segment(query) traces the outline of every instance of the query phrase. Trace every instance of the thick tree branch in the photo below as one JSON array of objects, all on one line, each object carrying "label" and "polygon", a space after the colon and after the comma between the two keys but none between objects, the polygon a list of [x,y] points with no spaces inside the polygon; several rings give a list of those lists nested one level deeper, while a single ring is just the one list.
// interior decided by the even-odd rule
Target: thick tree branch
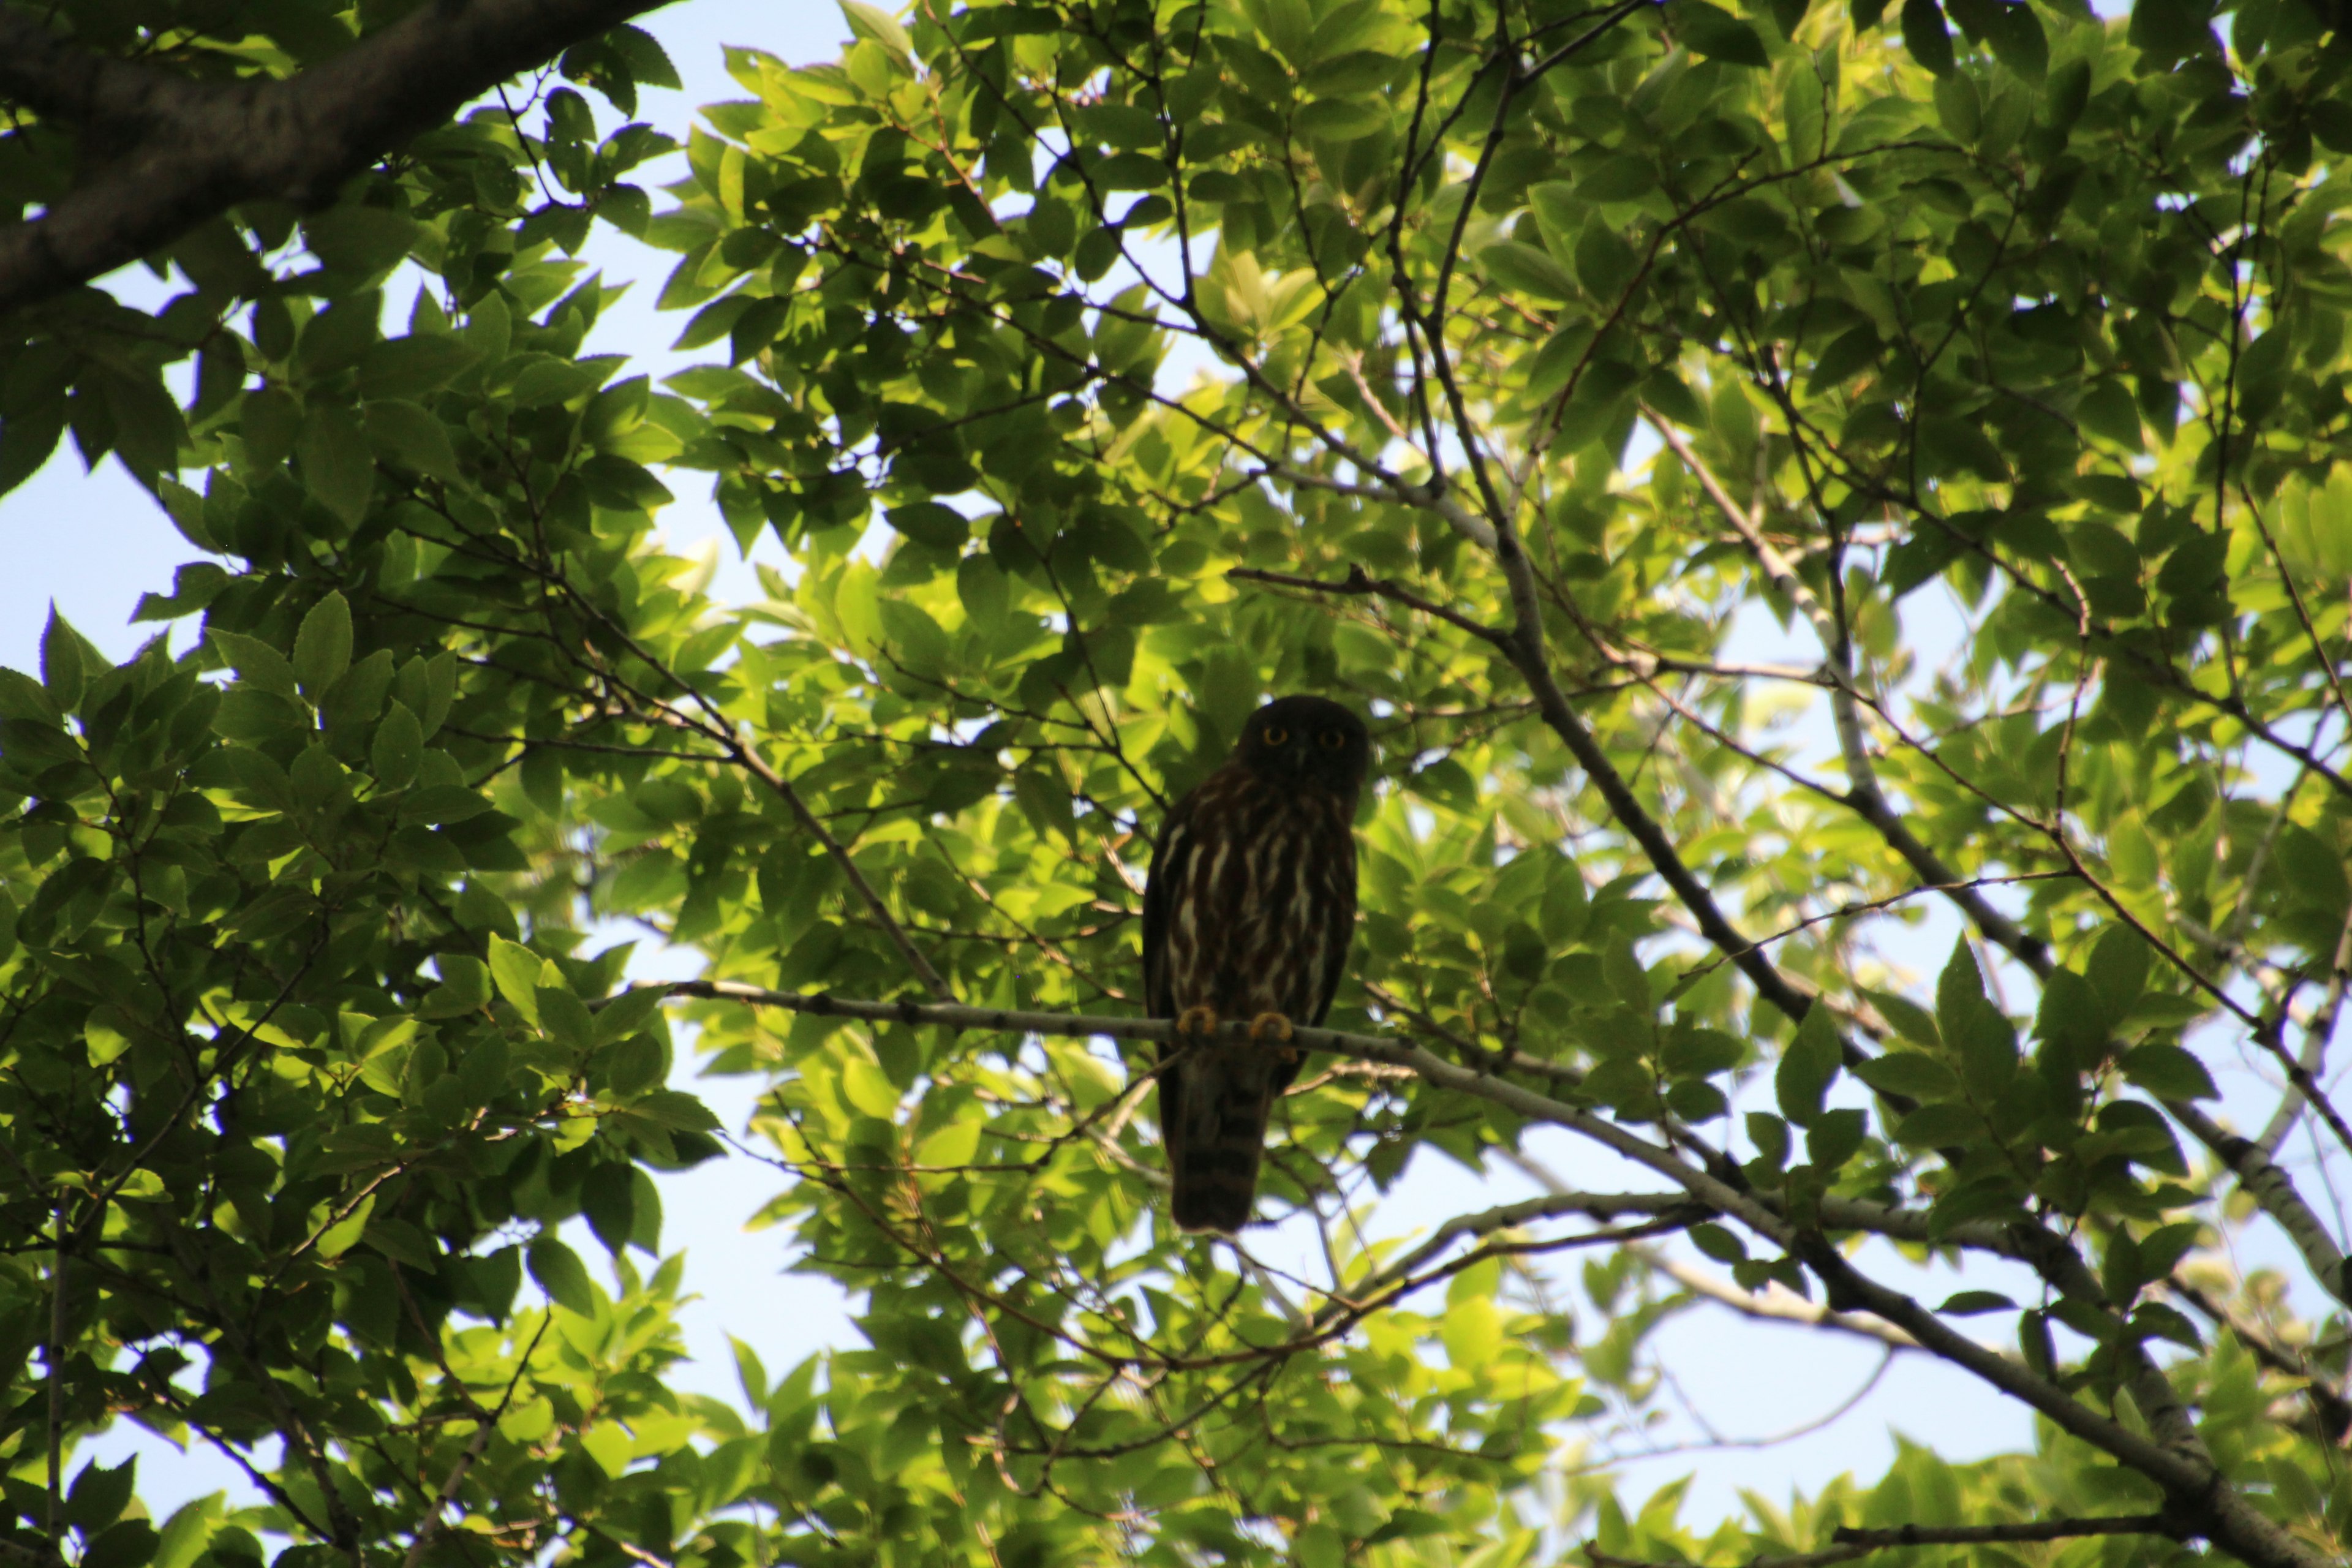
[{"label": "thick tree branch", "polygon": [[662,0],[428,0],[428,4],[318,66],[284,79],[202,83],[150,65],[93,54],[51,33],[30,9],[0,8],[0,97],[106,141],[114,153],[89,180],[51,204],[42,216],[0,230],[0,309],[16,309],[47,299],[141,258],[241,202],[269,197],[316,205],[379,156],[446,120],[467,102],[497,84],[658,5]]},{"label": "thick tree branch", "polygon": [[2199,1139],[2236,1174],[2244,1190],[2285,1233],[2304,1257],[2319,1284],[2337,1300],[2352,1306],[2352,1266],[2336,1246],[2325,1225],[2278,1165],[2268,1157],[2258,1143],[2228,1131],[2192,1103],[2173,1100],[2165,1107],[2172,1118]]}]

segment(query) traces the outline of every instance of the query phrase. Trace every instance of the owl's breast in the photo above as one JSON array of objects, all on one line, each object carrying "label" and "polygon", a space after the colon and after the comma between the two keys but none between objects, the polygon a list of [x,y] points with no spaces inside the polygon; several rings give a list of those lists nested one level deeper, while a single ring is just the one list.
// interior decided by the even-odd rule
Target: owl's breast
[{"label": "owl's breast", "polygon": [[1228,1019],[1276,1011],[1304,1024],[1319,1021],[1335,966],[1343,963],[1355,903],[1354,854],[1349,815],[1327,790],[1288,788],[1242,776],[1196,799],[1187,826],[1191,842],[1171,899],[1167,959],[1170,994],[1176,1010],[1204,1005]]}]

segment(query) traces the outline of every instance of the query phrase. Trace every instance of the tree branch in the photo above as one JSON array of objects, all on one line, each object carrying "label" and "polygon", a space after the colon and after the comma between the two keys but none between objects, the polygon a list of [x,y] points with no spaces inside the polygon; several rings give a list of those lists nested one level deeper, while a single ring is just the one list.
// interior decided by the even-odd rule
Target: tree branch
[{"label": "tree branch", "polygon": [[1689,468],[1774,586],[1794,603],[1811,626],[1823,650],[1835,728],[1850,785],[1843,802],[1866,821],[1926,882],[1940,889],[1987,935],[2039,970],[2047,968],[2047,946],[1997,910],[1918,838],[1885,797],[1863,735],[1849,645],[1833,618],[1790,563],[1762,534],[1758,519],[1742,509],[1679,430],[1645,404],[1641,412],[1669,449]]},{"label": "tree branch", "polygon": [[478,1462],[499,1422],[504,1416],[539,1345],[552,1321],[552,1310],[541,1314],[541,1319],[495,1410],[484,1412],[459,1383],[458,1390],[473,1406],[477,1423],[475,1433],[451,1470],[431,1508],[416,1528],[402,1568],[416,1568],[443,1526],[446,1512],[471,1468]]},{"label": "tree branch", "polygon": [[662,0],[432,0],[318,66],[284,79],[204,83],[149,65],[96,55],[52,34],[31,10],[0,9],[0,96],[63,123],[131,139],[93,177],[56,201],[37,218],[0,230],[0,310],[17,309],[50,298],[146,255],[241,202],[271,197],[308,205],[331,201],[338,186],[380,156],[444,121],[490,87],[660,4]]},{"label": "tree branch", "polygon": [[2232,1171],[2248,1194],[2287,1235],[2304,1257],[2319,1284],[2339,1300],[2352,1306],[2352,1266],[2336,1245],[2322,1220],[2257,1142],[2230,1132],[2188,1101],[2167,1101],[2166,1111],[2201,1142]]},{"label": "tree branch", "polygon": [[1370,1299],[1437,1258],[1456,1241],[1466,1237],[1483,1237],[1542,1219],[1578,1213],[1604,1222],[1629,1215],[1649,1215],[1664,1218],[1679,1216],[1694,1223],[1710,1212],[1685,1197],[1669,1194],[1599,1194],[1559,1192],[1448,1219],[1419,1246],[1349,1289],[1351,1299]]},{"label": "tree branch", "polygon": [[1655,1249],[1637,1247],[1632,1249],[1645,1266],[1664,1275],[1687,1290],[1752,1320],[1830,1329],[1868,1339],[1889,1349],[1917,1352],[1921,1347],[1912,1336],[1873,1317],[1838,1311],[1824,1303],[1811,1300],[1778,1282],[1769,1282],[1762,1291],[1751,1291]]}]

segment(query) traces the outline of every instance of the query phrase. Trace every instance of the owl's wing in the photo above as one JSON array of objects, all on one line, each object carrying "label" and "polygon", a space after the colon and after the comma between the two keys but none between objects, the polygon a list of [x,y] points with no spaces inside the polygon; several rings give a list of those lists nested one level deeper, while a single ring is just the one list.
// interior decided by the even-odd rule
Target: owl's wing
[{"label": "owl's wing", "polygon": [[1351,819],[1343,817],[1330,847],[1332,881],[1321,910],[1325,924],[1321,951],[1323,955],[1320,993],[1309,1026],[1321,1026],[1328,1014],[1351,952],[1357,900],[1357,867]]},{"label": "owl's wing", "polygon": [[1184,866],[1195,850],[1197,842],[1191,827],[1194,795],[1188,795],[1171,808],[1159,836],[1148,878],[1144,900],[1142,952],[1145,973],[1145,999],[1149,1015],[1160,1018],[1174,1017],[1176,1012],[1171,993],[1166,948],[1173,901],[1184,878]]}]

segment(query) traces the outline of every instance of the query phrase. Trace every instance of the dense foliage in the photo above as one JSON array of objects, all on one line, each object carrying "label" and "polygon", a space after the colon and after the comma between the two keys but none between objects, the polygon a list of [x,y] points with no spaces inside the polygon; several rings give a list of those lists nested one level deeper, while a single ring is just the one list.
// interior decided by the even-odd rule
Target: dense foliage
[{"label": "dense foliage", "polygon": [[[1433,1563],[1850,1556],[1904,1541],[1923,1562],[2339,1562],[2352,1541],[2344,1214],[2324,1199],[2352,1132],[2323,1091],[2352,959],[2347,368],[2352,40],[2305,0],[2166,1],[2108,22],[2061,3],[1766,4],[1245,0],[929,5],[902,21],[858,4],[837,66],[731,57],[746,93],[693,127],[604,129],[581,85],[623,111],[669,68],[642,33],[573,50],[537,99],[428,132],[314,211],[260,202],[208,219],[152,261],[181,292],[152,312],[86,288],[18,313],[0,346],[0,482],[20,482],[63,437],[139,475],[203,558],[142,611],[203,632],[115,668],[57,622],[35,676],[0,671],[0,1315],[1,1559],[30,1568],[360,1564]],[[1139,1030],[961,1027],[953,1006],[1135,1017],[1139,895],[1160,809],[1217,762],[1265,691],[1338,694],[1373,717],[1382,783],[1360,821],[1365,916],[1330,1047],[1284,1106],[1261,1207],[1314,1279],[1166,1226]],[[1706,1300],[1949,1359],[2041,1415],[2036,1453],[1966,1466],[1908,1448],[1885,1478],[1699,1531],[1562,1464],[1661,1397],[1644,1341],[1665,1314]],[[744,1355],[740,1405],[672,1392],[677,1280],[650,1173],[725,1157],[770,1180],[793,1256],[857,1293],[866,1348],[777,1373]],[[215,79],[295,73],[385,21],[390,6],[65,0],[59,37]],[[1410,1246],[1366,1243],[1367,1215],[1437,1152],[1478,1167],[1549,1125],[1625,1155],[1626,1184],[1470,1213]],[[677,255],[661,296],[708,363],[654,384],[592,337],[612,288],[569,258],[598,222]],[[118,1420],[233,1456],[255,1491],[149,1519],[129,1472],[79,1464],[75,1443]],[[709,484],[740,541],[773,531],[796,565],[732,607],[652,531],[678,486]],[[97,151],[26,114],[0,140],[0,184],[31,213]],[[725,1130],[681,1089],[678,1042],[768,1087],[752,1127]],[[708,984],[631,989],[613,921],[708,955]],[[1935,1257],[2021,1264],[2035,1290],[1925,1298]],[[1940,974],[1913,974],[1886,951],[1935,902],[1966,927]],[[1726,647],[1771,616],[1814,649],[1780,665]],[[613,1257],[613,1290],[553,1231],[581,1215]],[[2244,1277],[2230,1259],[2241,1226],[2301,1267]],[[630,180],[676,150],[666,198]]]}]

